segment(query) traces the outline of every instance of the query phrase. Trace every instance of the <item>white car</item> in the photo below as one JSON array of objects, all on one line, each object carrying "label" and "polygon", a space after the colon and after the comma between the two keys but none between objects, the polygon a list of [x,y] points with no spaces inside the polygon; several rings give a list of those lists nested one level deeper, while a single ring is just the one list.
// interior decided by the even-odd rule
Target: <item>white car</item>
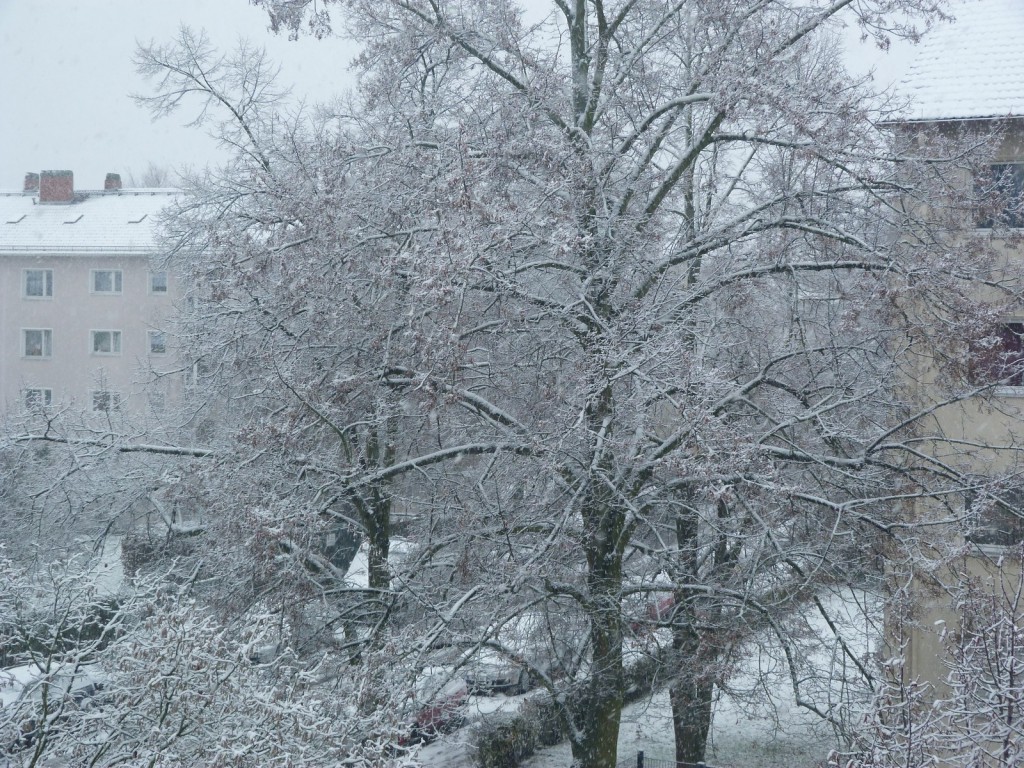
[{"label": "white car", "polygon": [[472,692],[485,694],[499,692],[515,695],[527,693],[535,682],[535,673],[555,678],[574,673],[573,663],[578,657],[579,636],[563,615],[555,615],[541,611],[527,611],[493,628],[489,635],[495,646],[485,646],[475,653],[464,669],[466,681]]},{"label": "white car", "polygon": [[103,689],[106,677],[95,665],[79,664],[53,664],[48,671],[35,663],[0,670],[0,733],[14,733],[8,744],[0,744],[0,754],[6,746],[12,751],[31,747],[40,729],[40,723],[44,721],[49,725],[64,718],[70,709],[81,709],[89,706]]},{"label": "white car", "polygon": [[483,648],[477,653],[465,671],[465,680],[471,692],[484,694],[503,693],[511,695],[519,695],[528,692],[532,686],[532,679],[526,660],[521,657],[504,654],[492,648]]}]

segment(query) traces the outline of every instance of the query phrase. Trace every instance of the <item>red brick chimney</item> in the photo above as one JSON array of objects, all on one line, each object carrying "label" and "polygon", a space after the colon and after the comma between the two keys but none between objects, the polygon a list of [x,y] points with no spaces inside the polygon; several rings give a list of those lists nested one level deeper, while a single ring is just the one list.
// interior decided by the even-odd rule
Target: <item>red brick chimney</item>
[{"label": "red brick chimney", "polygon": [[114,191],[122,189],[122,183],[120,175],[116,173],[107,173],[104,184],[104,191]]},{"label": "red brick chimney", "polygon": [[74,197],[73,172],[68,170],[45,170],[40,173],[39,188],[39,203],[73,203]]},{"label": "red brick chimney", "polygon": [[25,176],[24,181],[23,194],[28,195],[34,195],[38,193],[39,187],[39,180],[40,178],[38,173],[28,172]]}]

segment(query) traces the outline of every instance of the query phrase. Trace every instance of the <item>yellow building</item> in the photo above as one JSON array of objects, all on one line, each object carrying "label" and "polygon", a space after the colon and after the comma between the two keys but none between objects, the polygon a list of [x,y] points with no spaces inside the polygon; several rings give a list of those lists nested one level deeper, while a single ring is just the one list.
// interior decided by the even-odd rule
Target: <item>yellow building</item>
[{"label": "yellow building", "polygon": [[[1024,613],[1020,561],[1024,544],[1024,305],[1006,300],[1010,293],[1002,288],[1020,282],[1024,258],[1024,3],[1019,0],[980,0],[955,6],[956,20],[927,36],[899,91],[913,101],[900,128],[933,137],[995,131],[987,163],[963,179],[967,194],[996,192],[997,204],[977,209],[974,231],[961,246],[988,245],[994,255],[989,284],[978,289],[978,306],[993,308],[987,319],[979,321],[977,337],[962,339],[962,374],[956,382],[943,381],[933,354],[921,349],[922,368],[914,380],[919,408],[933,411],[918,430],[934,466],[962,484],[963,491],[910,504],[910,514],[923,525],[910,534],[920,558],[892,565],[897,591],[887,617],[893,672],[906,693],[926,691],[921,701],[944,700],[941,716],[924,707],[917,710],[918,730],[932,742],[915,746],[958,766],[971,749],[971,765],[1018,765],[1024,745],[1013,735],[1022,717],[1003,707],[1007,701],[988,695],[1000,686],[1014,686],[1012,666],[1003,668],[1004,656],[1015,654],[1020,640],[1016,627]],[[970,396],[943,404],[956,389]],[[910,728],[902,736],[906,743],[913,741]]]}]

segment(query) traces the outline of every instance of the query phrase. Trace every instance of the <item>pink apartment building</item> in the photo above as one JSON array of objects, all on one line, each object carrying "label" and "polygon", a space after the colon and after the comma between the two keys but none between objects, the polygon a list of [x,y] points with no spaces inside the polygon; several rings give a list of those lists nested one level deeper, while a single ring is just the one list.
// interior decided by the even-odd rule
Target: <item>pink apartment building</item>
[{"label": "pink apartment building", "polygon": [[161,410],[175,393],[169,383],[181,377],[154,378],[152,372],[173,369],[173,345],[168,332],[175,300],[180,294],[171,275],[161,267],[155,237],[160,213],[179,193],[173,189],[123,189],[118,174],[108,174],[101,190],[75,190],[72,171],[44,171],[27,174],[21,192],[0,192],[0,413],[46,407],[95,412]]}]

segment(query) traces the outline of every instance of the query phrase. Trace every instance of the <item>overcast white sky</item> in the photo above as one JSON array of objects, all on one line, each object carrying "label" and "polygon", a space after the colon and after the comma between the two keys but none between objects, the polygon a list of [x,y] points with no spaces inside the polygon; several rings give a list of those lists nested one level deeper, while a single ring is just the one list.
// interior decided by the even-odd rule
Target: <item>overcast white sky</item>
[{"label": "overcast white sky", "polygon": [[[101,189],[106,172],[139,175],[150,163],[175,168],[185,165],[201,166],[221,161],[213,142],[199,129],[182,126],[194,113],[185,108],[180,114],[155,122],[128,98],[129,93],[146,92],[149,86],[135,74],[132,58],[137,41],[169,42],[181,24],[206,29],[214,44],[223,49],[233,47],[241,36],[265,47],[282,68],[281,82],[309,101],[325,100],[353,83],[347,67],[354,52],[343,41],[303,39],[295,43],[268,33],[265,13],[239,0],[0,0],[0,189],[20,190],[25,172],[62,168],[74,171],[76,189]],[[903,69],[906,55],[882,56],[869,46],[859,47],[855,57],[861,69],[876,63],[884,80]]]},{"label": "overcast white sky", "polygon": [[147,83],[135,74],[132,58],[137,41],[171,41],[181,24],[206,29],[216,47],[226,49],[234,47],[241,36],[265,46],[282,68],[281,81],[312,101],[326,99],[352,84],[347,68],[353,52],[338,40],[292,42],[268,33],[265,13],[240,0],[0,0],[0,189],[21,189],[25,172],[46,169],[65,169],[74,171],[76,189],[101,189],[106,172],[139,173],[151,162],[162,166],[203,165],[220,161],[213,142],[199,129],[182,127],[196,112],[184,108],[180,114],[154,122],[127,95],[148,90]]}]

